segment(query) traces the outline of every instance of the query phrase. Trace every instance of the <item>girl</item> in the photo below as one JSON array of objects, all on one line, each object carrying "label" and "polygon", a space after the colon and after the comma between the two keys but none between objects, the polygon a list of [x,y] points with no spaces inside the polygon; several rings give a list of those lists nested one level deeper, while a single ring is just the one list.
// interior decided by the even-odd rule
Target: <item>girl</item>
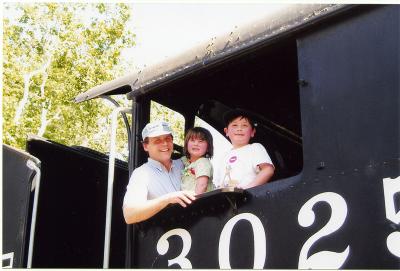
[{"label": "girl", "polygon": [[194,191],[197,195],[212,190],[212,174],[213,172],[212,165],[209,159],[213,156],[213,146],[212,135],[207,129],[200,127],[193,127],[187,131],[184,143],[184,155],[181,159],[184,164],[184,168],[182,176],[181,190]]}]

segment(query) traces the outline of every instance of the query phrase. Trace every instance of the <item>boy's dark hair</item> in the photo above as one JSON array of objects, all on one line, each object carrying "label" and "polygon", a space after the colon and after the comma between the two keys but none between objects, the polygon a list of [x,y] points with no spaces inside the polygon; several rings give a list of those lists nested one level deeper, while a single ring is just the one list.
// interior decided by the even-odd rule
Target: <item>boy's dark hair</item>
[{"label": "boy's dark hair", "polygon": [[184,144],[183,152],[186,157],[190,159],[190,155],[187,149],[188,143],[188,141],[192,138],[198,138],[206,141],[208,146],[205,155],[205,157],[210,158],[212,158],[213,154],[213,139],[211,134],[207,129],[200,127],[195,127],[188,129],[188,130],[185,137]]},{"label": "boy's dark hair", "polygon": [[225,126],[226,127],[234,120],[239,117],[243,118],[248,120],[253,129],[258,125],[254,122],[253,117],[251,113],[245,110],[239,109],[233,109],[224,113],[223,118]]}]

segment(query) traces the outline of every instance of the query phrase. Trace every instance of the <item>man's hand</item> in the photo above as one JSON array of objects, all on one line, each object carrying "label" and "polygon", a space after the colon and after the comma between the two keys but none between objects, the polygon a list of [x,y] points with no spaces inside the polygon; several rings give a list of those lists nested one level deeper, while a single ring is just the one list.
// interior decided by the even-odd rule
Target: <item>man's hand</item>
[{"label": "man's hand", "polygon": [[194,193],[189,191],[179,191],[175,192],[169,193],[163,196],[162,196],[168,204],[173,204],[177,203],[181,205],[182,207],[186,207],[187,205],[192,203],[195,199]]}]

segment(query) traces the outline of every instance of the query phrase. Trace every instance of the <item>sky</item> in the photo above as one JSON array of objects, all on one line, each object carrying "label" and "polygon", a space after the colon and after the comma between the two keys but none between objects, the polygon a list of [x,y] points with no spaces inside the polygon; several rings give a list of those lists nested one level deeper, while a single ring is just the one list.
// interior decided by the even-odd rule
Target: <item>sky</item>
[{"label": "sky", "polygon": [[130,23],[132,27],[132,31],[136,34],[136,46],[129,50],[125,51],[126,57],[132,58],[136,67],[141,68],[180,53],[186,48],[191,47],[208,40],[212,37],[220,34],[229,33],[234,30],[236,25],[245,23],[255,16],[267,13],[282,7],[282,5],[263,3],[203,3],[196,2],[182,3],[141,3],[132,3],[132,19]]}]

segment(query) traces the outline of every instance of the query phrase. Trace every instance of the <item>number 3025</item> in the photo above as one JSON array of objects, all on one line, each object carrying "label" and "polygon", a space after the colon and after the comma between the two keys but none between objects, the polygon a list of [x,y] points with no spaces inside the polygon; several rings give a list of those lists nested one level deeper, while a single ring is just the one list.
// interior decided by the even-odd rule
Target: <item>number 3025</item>
[{"label": "number 3025", "polygon": [[[330,192],[324,192],[313,197],[304,204],[299,211],[298,216],[298,223],[303,227],[309,227],[315,222],[315,214],[312,207],[319,202],[325,202],[330,205],[332,211],[331,216],[326,225],[306,240],[302,247],[299,255],[298,266],[299,269],[337,269],[341,267],[349,256],[350,248],[349,244],[342,252],[324,251],[318,252],[307,257],[309,251],[313,244],[321,238],[330,234],[338,230],[344,223],[347,216],[348,210],[346,202],[343,197],[336,193]],[[232,231],[238,221],[245,220],[249,222],[253,230],[254,242],[254,256],[253,269],[263,269],[266,261],[266,232],[260,219],[252,213],[241,213],[231,218],[224,226],[220,234],[218,252],[219,267],[222,269],[231,269],[229,254],[229,250]],[[186,257],[190,250],[192,242],[191,235],[187,230],[181,228],[177,228],[169,231],[162,235],[157,243],[157,251],[160,255],[164,255],[168,252],[169,246],[168,238],[172,236],[177,236],[181,238],[183,243],[183,247],[181,252],[176,258],[168,260],[168,266],[176,264],[185,269],[192,268],[190,260]],[[396,224],[400,224],[400,212],[395,212],[394,194],[400,191],[400,177],[393,179],[387,178],[383,179],[386,218]],[[396,257],[400,257],[400,249],[398,245],[400,242],[400,232],[393,232],[387,238],[387,246],[389,251]]]}]

